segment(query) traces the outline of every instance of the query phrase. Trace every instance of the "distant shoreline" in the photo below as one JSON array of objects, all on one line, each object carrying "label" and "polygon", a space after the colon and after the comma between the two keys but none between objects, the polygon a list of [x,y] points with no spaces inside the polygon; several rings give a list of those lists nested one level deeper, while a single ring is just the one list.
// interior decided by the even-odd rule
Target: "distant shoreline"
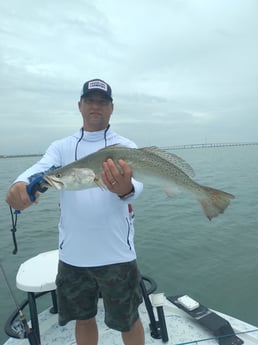
[{"label": "distant shoreline", "polygon": [[38,157],[44,155],[42,154],[18,154],[16,155],[0,155],[0,159],[3,158],[13,158],[28,157]]}]

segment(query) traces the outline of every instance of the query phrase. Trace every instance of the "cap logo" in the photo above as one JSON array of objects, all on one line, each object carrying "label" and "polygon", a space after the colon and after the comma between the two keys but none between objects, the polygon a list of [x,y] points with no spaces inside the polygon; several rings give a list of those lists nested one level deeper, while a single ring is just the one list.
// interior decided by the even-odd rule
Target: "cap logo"
[{"label": "cap logo", "polygon": [[107,84],[103,83],[105,82],[100,81],[96,80],[98,81],[93,81],[89,82],[88,87],[89,91],[91,89],[99,89],[103,90],[107,92],[108,89]]}]

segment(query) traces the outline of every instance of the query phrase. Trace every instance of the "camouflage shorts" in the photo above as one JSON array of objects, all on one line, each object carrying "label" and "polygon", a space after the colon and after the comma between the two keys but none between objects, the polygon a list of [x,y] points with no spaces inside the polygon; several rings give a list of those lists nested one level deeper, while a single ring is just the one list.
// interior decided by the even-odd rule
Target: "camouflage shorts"
[{"label": "camouflage shorts", "polygon": [[59,315],[59,323],[61,326],[72,320],[84,320],[92,318],[97,314],[97,304],[100,294],[103,299],[105,310],[105,322],[107,326],[122,332],[129,331],[134,323],[139,318],[138,307],[142,300],[141,292],[139,284],[141,277],[135,260],[131,262],[89,268],[72,266],[60,261],[58,268],[58,274],[56,279]]}]

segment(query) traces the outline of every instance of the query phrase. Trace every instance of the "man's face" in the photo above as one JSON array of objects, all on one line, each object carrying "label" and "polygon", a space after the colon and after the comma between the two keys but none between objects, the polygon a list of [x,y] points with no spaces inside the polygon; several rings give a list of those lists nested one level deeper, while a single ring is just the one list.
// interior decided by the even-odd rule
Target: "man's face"
[{"label": "man's face", "polygon": [[111,115],[113,111],[113,105],[112,101],[100,92],[92,92],[85,97],[84,97],[78,102],[78,106],[83,118],[84,129],[88,131],[96,131],[104,129],[108,126]]}]

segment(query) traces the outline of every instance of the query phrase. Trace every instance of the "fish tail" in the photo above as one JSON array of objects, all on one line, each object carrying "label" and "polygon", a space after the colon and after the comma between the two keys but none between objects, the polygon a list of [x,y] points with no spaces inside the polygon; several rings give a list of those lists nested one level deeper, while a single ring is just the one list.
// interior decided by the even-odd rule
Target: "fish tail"
[{"label": "fish tail", "polygon": [[210,220],[214,217],[218,216],[219,214],[223,213],[230,203],[231,199],[235,199],[235,196],[229,193],[220,190],[205,186],[201,186],[202,192],[197,198],[201,205],[207,218]]}]

